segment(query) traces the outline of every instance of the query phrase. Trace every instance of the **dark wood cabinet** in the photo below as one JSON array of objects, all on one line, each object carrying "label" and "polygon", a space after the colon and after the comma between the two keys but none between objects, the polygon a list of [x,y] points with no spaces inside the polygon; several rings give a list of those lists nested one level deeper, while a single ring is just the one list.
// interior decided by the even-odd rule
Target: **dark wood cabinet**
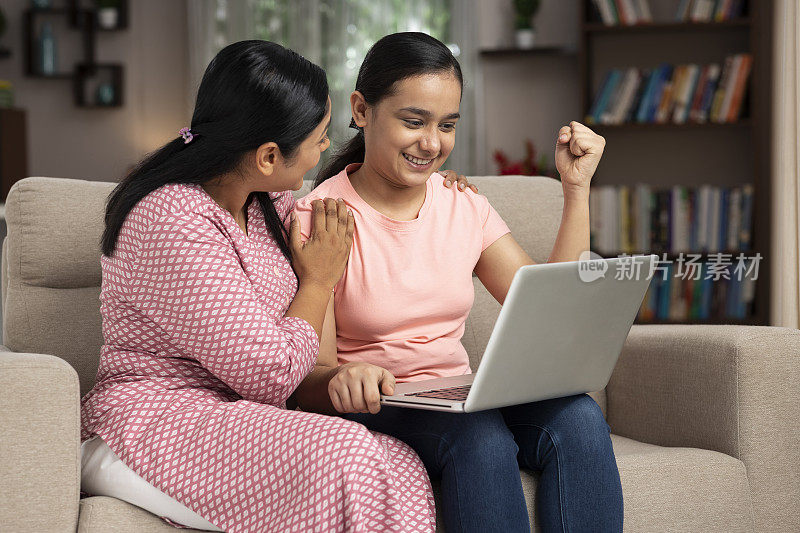
[{"label": "dark wood cabinet", "polygon": [[12,185],[17,181],[28,176],[28,164],[26,112],[22,109],[12,108],[0,108],[0,199],[4,203]]}]

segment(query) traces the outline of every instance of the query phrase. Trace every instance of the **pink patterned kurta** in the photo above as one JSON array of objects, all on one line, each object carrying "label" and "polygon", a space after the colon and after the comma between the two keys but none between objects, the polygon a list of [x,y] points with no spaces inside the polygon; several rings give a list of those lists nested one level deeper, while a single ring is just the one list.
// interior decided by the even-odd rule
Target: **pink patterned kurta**
[{"label": "pink patterned kurta", "polygon": [[[283,316],[297,289],[297,277],[268,232],[257,198],[248,204],[248,235],[199,185],[169,184],[148,195],[130,212],[122,228],[113,258],[102,257],[101,309],[104,340],[95,387],[81,400],[82,441],[98,434],[137,475],[227,532],[301,531],[432,531],[434,527],[433,497],[425,468],[413,450],[400,441],[342,418],[285,409],[287,398],[314,366],[319,338],[305,319]],[[278,214],[284,219],[295,203],[290,192],[275,194]]]}]

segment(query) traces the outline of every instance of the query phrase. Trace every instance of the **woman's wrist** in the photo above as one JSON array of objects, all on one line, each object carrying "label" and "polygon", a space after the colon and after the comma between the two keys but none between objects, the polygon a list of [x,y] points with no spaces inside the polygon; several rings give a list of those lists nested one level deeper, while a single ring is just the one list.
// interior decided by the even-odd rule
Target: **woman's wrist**
[{"label": "woman's wrist", "polygon": [[303,289],[304,291],[320,293],[325,295],[327,303],[327,297],[329,297],[331,292],[333,292],[333,286],[322,281],[321,281],[308,278],[303,280],[299,280],[298,286],[298,290]]},{"label": "woman's wrist", "polygon": [[293,316],[302,318],[308,322],[316,332],[318,338],[321,338],[326,308],[332,295],[331,288],[321,284],[309,281],[300,283],[297,291],[284,316]]}]

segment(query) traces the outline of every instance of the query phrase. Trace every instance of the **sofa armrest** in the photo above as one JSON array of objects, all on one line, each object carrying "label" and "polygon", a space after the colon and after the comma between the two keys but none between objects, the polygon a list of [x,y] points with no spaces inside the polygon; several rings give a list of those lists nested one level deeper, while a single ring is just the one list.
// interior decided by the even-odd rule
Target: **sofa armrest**
[{"label": "sofa armrest", "polygon": [[635,325],[631,329],[607,388],[608,422],[615,434],[662,446],[694,447],[717,451],[738,458],[745,464],[753,498],[753,507],[759,531],[800,531],[800,445],[800,331],[796,329],[758,326],[706,325]]},{"label": "sofa armrest", "polygon": [[76,372],[69,364],[60,358],[48,355],[9,352],[4,346],[0,357],[0,481],[0,529],[8,531],[76,531],[78,522],[80,487],[80,455],[79,380]]}]

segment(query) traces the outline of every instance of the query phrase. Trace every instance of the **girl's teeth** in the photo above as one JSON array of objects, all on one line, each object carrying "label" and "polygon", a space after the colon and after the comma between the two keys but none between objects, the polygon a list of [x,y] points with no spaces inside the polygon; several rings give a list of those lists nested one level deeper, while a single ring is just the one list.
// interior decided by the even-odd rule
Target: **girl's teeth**
[{"label": "girl's teeth", "polygon": [[433,160],[427,160],[416,158],[404,153],[404,157],[410,161],[418,165],[424,165],[428,163]]}]

